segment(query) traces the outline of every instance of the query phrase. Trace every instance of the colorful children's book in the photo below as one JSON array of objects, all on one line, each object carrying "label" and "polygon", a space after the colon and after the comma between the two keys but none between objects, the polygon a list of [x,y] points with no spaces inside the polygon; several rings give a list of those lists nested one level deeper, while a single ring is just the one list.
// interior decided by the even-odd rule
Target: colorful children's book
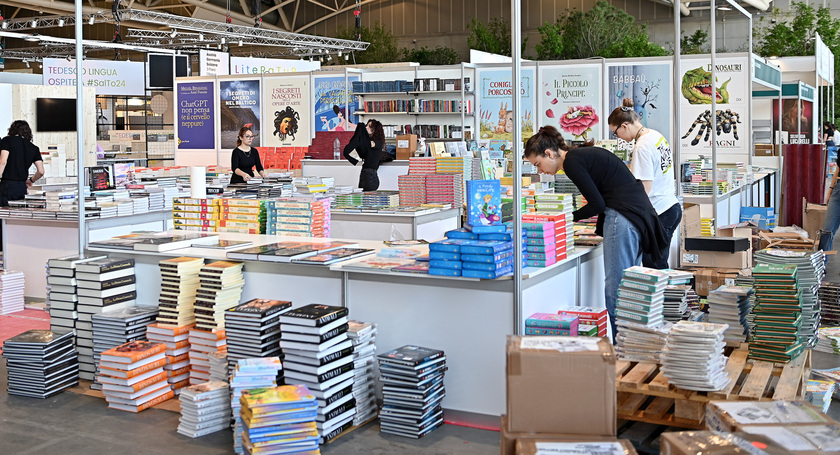
[{"label": "colorful children's book", "polygon": [[502,224],[501,215],[501,188],[499,180],[468,180],[466,185],[467,195],[467,224],[474,226],[494,226]]}]

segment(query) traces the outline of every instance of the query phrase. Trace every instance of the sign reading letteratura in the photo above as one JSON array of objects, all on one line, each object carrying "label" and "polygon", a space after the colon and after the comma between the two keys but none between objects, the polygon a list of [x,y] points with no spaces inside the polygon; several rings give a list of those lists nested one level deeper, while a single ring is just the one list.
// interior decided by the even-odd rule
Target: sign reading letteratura
[{"label": "sign reading letteratura", "polygon": [[[139,95],[144,95],[144,64],[140,62],[135,62],[100,60],[84,60],[82,79],[85,87],[94,88],[97,95],[124,95],[128,96]],[[76,86],[76,60],[46,58],[43,62],[43,85],[52,86]]]}]

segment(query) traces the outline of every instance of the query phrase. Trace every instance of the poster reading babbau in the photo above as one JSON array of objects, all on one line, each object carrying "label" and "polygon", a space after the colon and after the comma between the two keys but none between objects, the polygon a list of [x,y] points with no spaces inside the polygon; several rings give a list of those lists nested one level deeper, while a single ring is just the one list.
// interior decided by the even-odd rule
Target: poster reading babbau
[{"label": "poster reading babbau", "polygon": [[259,147],[261,130],[260,117],[260,93],[259,80],[237,80],[233,81],[220,81],[220,111],[221,135],[221,149],[231,149],[237,146],[238,133],[242,127],[249,127],[254,135],[252,146]]},{"label": "poster reading babbau", "polygon": [[[614,65],[608,67],[608,79],[605,85],[608,104],[608,109],[604,114],[604,125],[607,125],[607,118],[614,109],[621,106],[624,98],[630,98],[634,103],[634,110],[640,115],[643,126],[658,131],[672,144],[671,131],[671,94],[672,64],[668,63],[658,63]],[[628,160],[632,149],[629,144],[619,139],[619,149],[624,148],[628,153]],[[605,133],[608,139],[617,139],[607,126]]]},{"label": "poster reading babbau", "polygon": [[266,116],[272,120],[264,134],[266,146],[299,146],[304,147],[310,145],[311,118],[310,113],[311,105],[310,98],[309,77],[288,77],[279,76],[264,78],[265,91],[264,98]]},{"label": "poster reading babbau", "polygon": [[553,66],[541,67],[540,72],[541,89],[539,95],[541,109],[540,126],[549,125],[558,128],[566,140],[583,141],[601,139],[601,123],[606,121],[607,116],[602,112],[601,93],[602,70],[600,65],[570,65],[566,66]]},{"label": "poster reading babbau", "polygon": [[[348,104],[348,93],[349,89],[345,84],[345,76],[314,77],[313,128],[314,132],[327,131],[354,131],[355,127],[354,121],[355,117],[356,97],[351,97]],[[353,76],[346,78],[349,84],[359,80],[359,76]]]},{"label": "poster reading babbau", "polygon": [[208,82],[177,83],[177,121],[178,149],[215,149],[215,134],[214,119],[215,115],[214,104],[214,82]]},{"label": "poster reading babbau", "polygon": [[[480,121],[479,126],[480,139],[487,140],[513,140],[514,120],[512,102],[513,95],[512,72],[508,70],[479,70],[478,77],[480,81],[479,90]],[[519,121],[521,125],[522,139],[526,140],[534,134],[534,69],[522,69],[520,90],[521,100]]]}]

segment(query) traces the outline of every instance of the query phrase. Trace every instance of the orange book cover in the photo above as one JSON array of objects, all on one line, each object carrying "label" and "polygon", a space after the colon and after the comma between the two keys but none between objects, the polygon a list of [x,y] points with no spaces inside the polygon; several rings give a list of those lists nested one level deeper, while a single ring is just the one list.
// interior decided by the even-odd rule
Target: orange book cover
[{"label": "orange book cover", "polygon": [[[183,340],[176,342],[175,341],[174,347],[168,349],[179,349],[185,347],[189,347],[190,343],[188,339],[184,340]],[[171,345],[171,343],[167,343],[167,345]]]},{"label": "orange book cover", "polygon": [[170,390],[170,391],[156,398],[144,403],[139,406],[135,407],[136,410],[129,410],[129,412],[140,412],[144,410],[152,407],[156,405],[164,402],[174,397],[174,391]]},{"label": "orange book cover", "polygon": [[190,383],[189,379],[188,379],[181,381],[170,385],[173,390],[177,390],[182,388],[187,387],[191,384]]},{"label": "orange book cover", "polygon": [[189,330],[195,326],[195,323],[182,326],[178,326],[166,324],[154,323],[147,326],[147,331],[149,327],[163,331],[169,332],[173,336],[189,333]]},{"label": "orange book cover", "polygon": [[136,392],[153,385],[162,381],[166,381],[168,377],[167,372],[164,371],[154,376],[127,387],[131,387],[133,390],[133,392]]},{"label": "orange book cover", "polygon": [[176,377],[186,373],[188,373],[192,370],[190,366],[187,366],[176,370],[171,370],[167,373],[169,373],[169,377]]},{"label": "orange book cover", "polygon": [[100,374],[101,374],[117,378],[128,379],[135,377],[142,374],[164,366],[167,363],[165,358],[128,371],[122,370],[116,370],[105,367],[100,367]]},{"label": "orange book cover", "polygon": [[168,364],[170,365],[175,364],[188,359],[188,353],[189,352],[174,356],[167,355],[166,359]]},{"label": "orange book cover", "polygon": [[101,358],[107,361],[130,364],[155,355],[164,352],[166,348],[163,343],[155,343],[143,340],[136,340],[116,347],[108,350],[102,353]]}]

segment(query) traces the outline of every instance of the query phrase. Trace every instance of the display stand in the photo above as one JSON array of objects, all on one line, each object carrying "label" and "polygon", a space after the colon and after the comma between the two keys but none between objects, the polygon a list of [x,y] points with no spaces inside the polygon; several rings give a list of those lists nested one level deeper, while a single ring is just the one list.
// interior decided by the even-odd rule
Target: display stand
[{"label": "display stand", "polygon": [[461,209],[451,209],[419,214],[411,213],[367,213],[331,212],[331,236],[342,238],[356,238],[364,240],[397,240],[422,239],[430,242],[444,238],[447,231],[460,228]]},{"label": "display stand", "polygon": [[[335,186],[349,186],[358,188],[361,165],[354,166],[344,159],[338,160],[324,160],[306,159],[302,162],[302,173],[304,177],[324,177],[335,178]],[[381,164],[377,172],[380,181],[379,190],[392,191],[398,191],[398,176],[403,175],[408,175],[409,160],[396,160]]]}]

